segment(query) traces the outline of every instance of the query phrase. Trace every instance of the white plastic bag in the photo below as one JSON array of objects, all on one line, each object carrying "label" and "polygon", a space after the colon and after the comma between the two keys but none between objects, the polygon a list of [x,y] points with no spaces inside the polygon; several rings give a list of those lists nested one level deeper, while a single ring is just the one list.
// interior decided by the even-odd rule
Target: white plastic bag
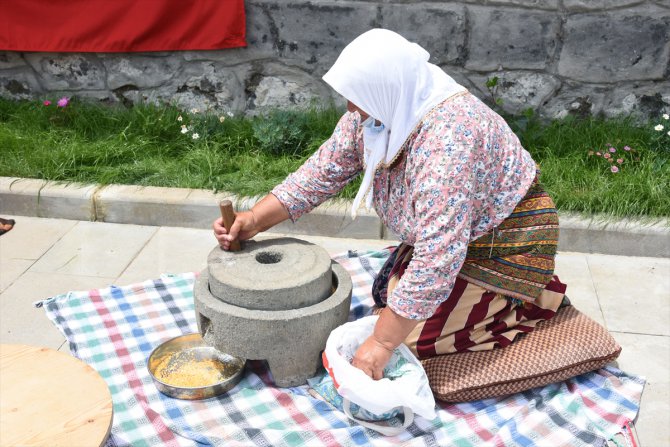
[{"label": "white plastic bag", "polygon": [[[383,379],[375,380],[350,364],[358,348],[372,333],[379,316],[369,316],[340,326],[330,333],[323,356],[323,363],[332,379],[337,392],[343,399],[343,409],[351,419],[368,428],[376,430],[385,435],[395,435],[412,423],[414,413],[428,419],[435,419],[435,401],[425,372],[421,364],[408,348],[402,344],[396,348],[384,370]],[[371,413],[377,415],[404,413],[405,419],[402,427],[382,426],[362,420],[352,413],[350,402]]]}]

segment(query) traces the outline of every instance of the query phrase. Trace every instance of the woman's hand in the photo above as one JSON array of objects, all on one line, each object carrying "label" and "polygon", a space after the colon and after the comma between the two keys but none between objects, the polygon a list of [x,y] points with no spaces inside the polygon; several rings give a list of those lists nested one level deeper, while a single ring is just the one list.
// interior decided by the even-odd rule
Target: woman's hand
[{"label": "woman's hand", "polygon": [[215,237],[223,250],[229,250],[231,242],[236,239],[243,241],[250,239],[260,232],[265,231],[275,225],[289,218],[288,212],[277,198],[273,194],[269,194],[255,204],[250,211],[244,211],[235,213],[235,220],[228,233],[223,225],[222,217],[217,219],[212,224]]},{"label": "woman's hand", "polygon": [[359,347],[352,361],[352,365],[364,372],[373,379],[378,380],[383,377],[383,370],[390,359],[395,348],[399,346],[411,332],[414,327],[418,324],[418,320],[413,320],[402,317],[394,312],[388,306],[383,308],[376,323],[372,334]]},{"label": "woman's hand", "polygon": [[235,213],[235,220],[229,232],[224,227],[222,218],[216,219],[213,223],[214,234],[221,247],[225,250],[229,250],[231,242],[236,239],[242,240],[246,240],[250,239],[257,234],[260,230],[258,227],[253,211],[244,211],[242,212]]},{"label": "woman's hand", "polygon": [[383,377],[383,370],[391,357],[393,350],[382,343],[375,339],[374,335],[370,335],[358,349],[352,361],[352,365],[361,370],[376,381]]}]

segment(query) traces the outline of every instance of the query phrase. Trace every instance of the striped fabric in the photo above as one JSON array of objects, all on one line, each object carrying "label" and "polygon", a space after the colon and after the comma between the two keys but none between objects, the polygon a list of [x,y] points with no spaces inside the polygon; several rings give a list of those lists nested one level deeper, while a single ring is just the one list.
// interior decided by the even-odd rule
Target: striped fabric
[{"label": "striped fabric", "polygon": [[544,190],[536,178],[526,195],[515,208],[510,216],[491,232],[469,243],[465,262],[458,277],[491,291],[532,303],[542,294],[546,286],[552,279],[555,264],[554,259],[557,249],[559,230],[557,213],[553,201]]},{"label": "striped fabric", "polygon": [[[152,350],[166,339],[197,330],[193,300],[194,273],[162,276],[162,278],[122,287],[114,287],[64,294],[40,302],[51,320],[67,338],[72,354],[88,363],[101,374],[111,390],[114,407],[112,434],[106,446],[161,447],[184,446],[194,447],[215,446],[319,447],[358,446],[494,446],[568,445],[578,447],[600,446],[630,430],[624,429],[637,415],[644,381],[611,367],[505,398],[458,404],[440,404],[434,421],[418,417],[401,435],[387,438],[350,422],[346,416],[326,403],[311,396],[307,387],[277,388],[273,386],[267,369],[261,361],[248,362],[243,380],[229,392],[219,397],[200,401],[182,401],[160,394],[151,380],[145,363]],[[369,313],[374,303],[370,293],[372,281],[391,252],[385,251],[363,254],[349,253],[335,259],[351,274],[354,286],[350,319],[356,319]]]},{"label": "striped fabric", "polygon": [[[534,304],[519,305],[502,295],[487,291],[458,277],[454,291],[433,316],[417,325],[405,341],[421,360],[439,355],[458,352],[491,350],[496,347],[507,347],[518,334],[531,332],[539,322],[552,318],[562,301],[564,294],[547,288]],[[560,283],[556,281],[550,283],[550,287],[560,288]]]},{"label": "striped fabric", "polygon": [[[509,346],[518,334],[531,332],[539,321],[548,320],[554,316],[564,297],[565,286],[554,276],[534,303],[525,302],[507,297],[470,283],[459,277],[448,299],[441,304],[433,316],[417,324],[405,340],[406,344],[418,358],[425,359],[444,354],[469,351],[480,351]],[[413,247],[401,243],[398,248],[391,254],[373,284],[373,297],[378,308],[385,306],[386,297],[390,295],[400,279],[412,257]]]}]

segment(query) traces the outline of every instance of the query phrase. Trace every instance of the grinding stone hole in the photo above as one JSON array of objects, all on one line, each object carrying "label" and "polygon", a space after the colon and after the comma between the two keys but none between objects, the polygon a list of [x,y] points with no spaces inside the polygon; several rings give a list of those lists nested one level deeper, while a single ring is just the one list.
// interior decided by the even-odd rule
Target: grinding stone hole
[{"label": "grinding stone hole", "polygon": [[280,262],[282,259],[282,254],[277,252],[260,252],[255,256],[256,261],[262,264],[274,264]]}]

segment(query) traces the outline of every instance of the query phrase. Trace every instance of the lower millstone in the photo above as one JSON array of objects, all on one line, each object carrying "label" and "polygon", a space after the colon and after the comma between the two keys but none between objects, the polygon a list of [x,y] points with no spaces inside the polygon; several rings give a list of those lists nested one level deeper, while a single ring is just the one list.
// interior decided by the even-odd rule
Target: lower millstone
[{"label": "lower millstone", "polygon": [[221,351],[243,359],[258,360],[266,360],[276,385],[282,387],[298,386],[306,383],[307,379],[314,376],[321,365],[320,353],[324,348],[330,332],[347,321],[350,307],[352,284],[349,274],[337,263],[333,263],[332,273],[335,290],[333,294],[317,304],[299,309],[276,311],[246,309],[226,303],[214,297],[209,291],[207,270],[203,271],[196,280],[194,291],[196,315],[199,329],[206,343]]}]

